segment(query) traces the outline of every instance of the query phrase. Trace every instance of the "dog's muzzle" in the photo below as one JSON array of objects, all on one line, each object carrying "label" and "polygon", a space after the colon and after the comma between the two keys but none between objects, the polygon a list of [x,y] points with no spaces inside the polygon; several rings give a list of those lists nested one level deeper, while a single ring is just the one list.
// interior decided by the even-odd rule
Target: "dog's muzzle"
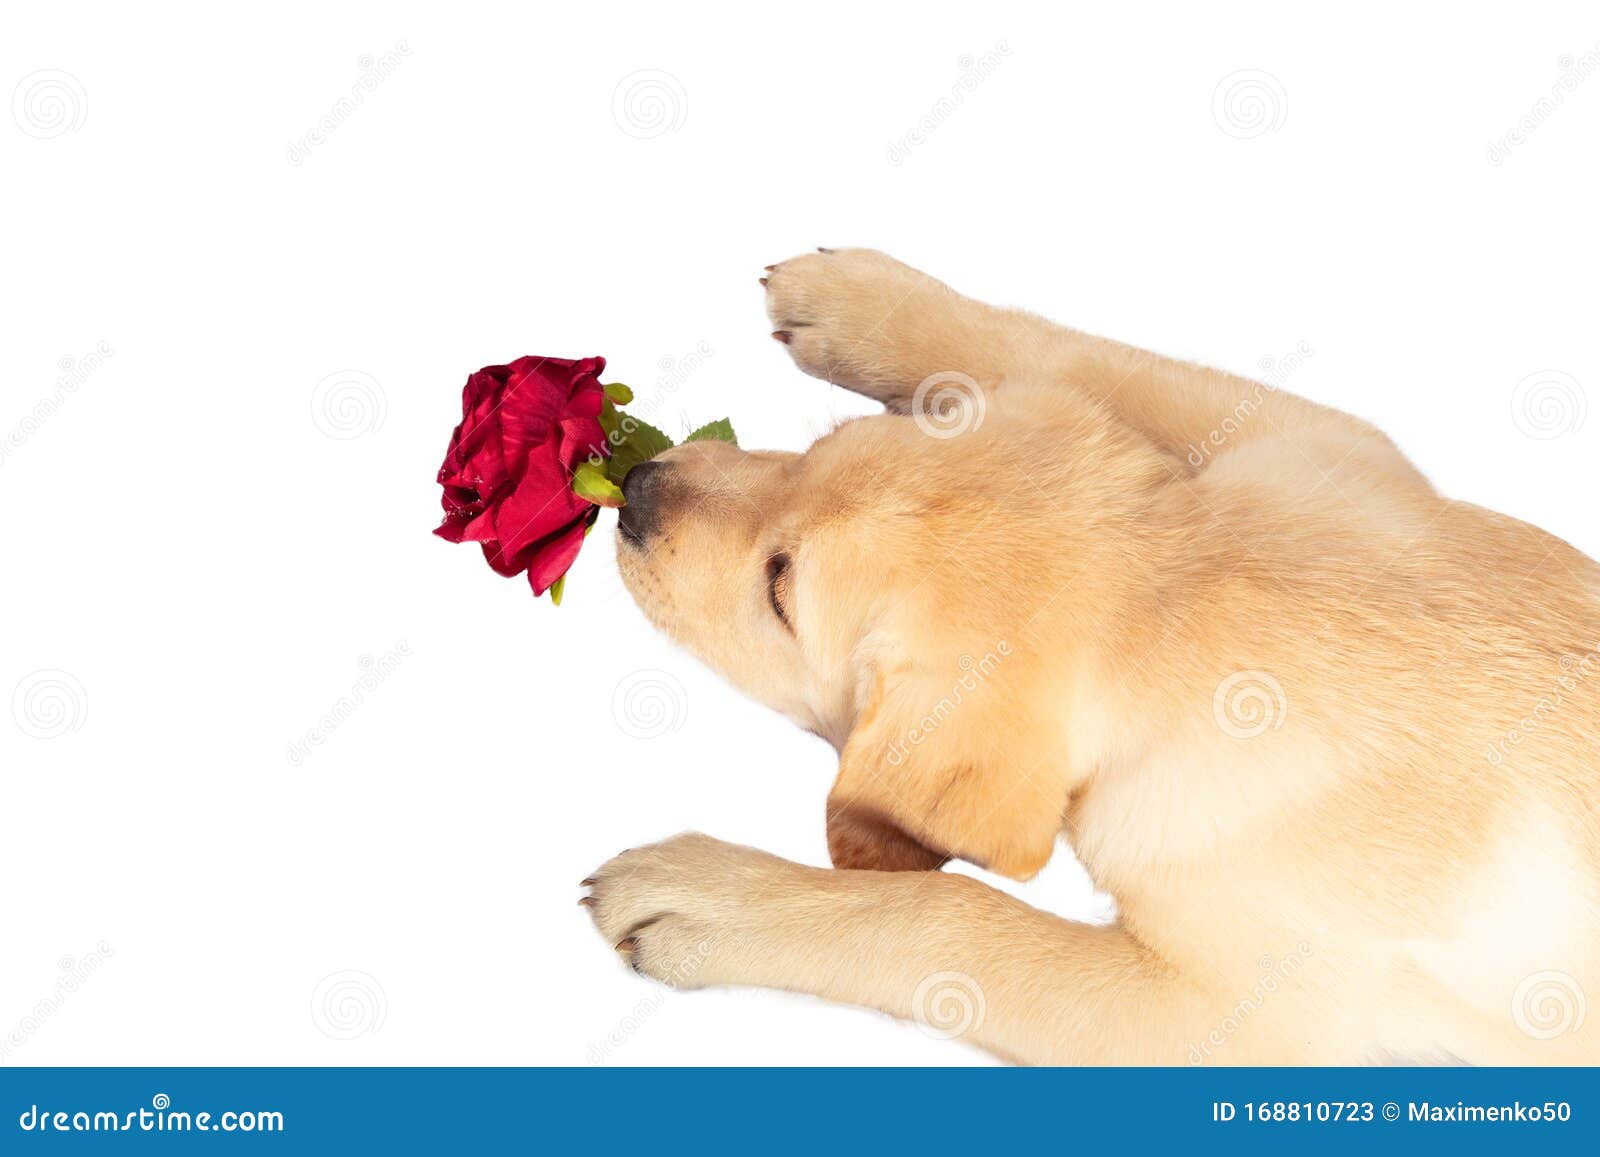
[{"label": "dog's muzzle", "polygon": [[670,468],[667,464],[655,461],[647,461],[631,469],[625,477],[622,487],[625,502],[619,513],[619,533],[634,546],[643,546],[648,538],[659,529],[659,508],[664,478]]}]

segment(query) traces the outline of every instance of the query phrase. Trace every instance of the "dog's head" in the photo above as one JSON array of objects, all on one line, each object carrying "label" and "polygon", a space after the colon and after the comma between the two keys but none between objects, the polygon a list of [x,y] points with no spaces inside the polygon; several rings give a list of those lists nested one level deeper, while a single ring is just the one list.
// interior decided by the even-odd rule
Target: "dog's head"
[{"label": "dog's head", "polygon": [[1061,717],[1071,666],[1047,660],[1035,639],[1054,601],[1072,599],[1060,561],[1076,549],[1052,513],[1063,489],[1034,466],[1060,457],[1059,437],[992,412],[982,428],[955,438],[930,437],[912,417],[887,415],[848,422],[802,454],[747,452],[717,441],[684,444],[628,474],[619,529],[619,566],[630,591],[651,620],[743,690],[835,744],[841,767],[827,803],[828,842],[837,867],[926,870],[956,856],[1017,878],[1028,878],[1047,862],[1062,822],[1068,782]]}]

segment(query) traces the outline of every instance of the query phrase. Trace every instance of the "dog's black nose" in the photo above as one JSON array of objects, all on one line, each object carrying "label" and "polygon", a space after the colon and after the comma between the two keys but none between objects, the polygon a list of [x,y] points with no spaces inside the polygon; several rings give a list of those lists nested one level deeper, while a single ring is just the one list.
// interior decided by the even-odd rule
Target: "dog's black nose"
[{"label": "dog's black nose", "polygon": [[668,468],[666,464],[656,461],[645,461],[628,471],[622,486],[625,502],[619,513],[619,529],[623,536],[639,546],[658,526],[659,501],[662,481]]}]

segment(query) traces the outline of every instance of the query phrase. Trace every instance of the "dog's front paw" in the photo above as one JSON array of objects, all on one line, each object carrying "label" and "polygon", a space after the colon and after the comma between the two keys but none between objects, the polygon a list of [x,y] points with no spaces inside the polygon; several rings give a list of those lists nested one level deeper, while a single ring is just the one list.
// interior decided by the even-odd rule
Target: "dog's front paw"
[{"label": "dog's front paw", "polygon": [[785,343],[798,367],[810,374],[902,408],[908,388],[925,377],[930,345],[937,348],[941,331],[954,323],[964,300],[937,280],[878,251],[867,249],[838,249],[802,255],[769,267],[763,280],[774,338]]},{"label": "dog's front paw", "polygon": [[609,861],[583,882],[591,891],[578,902],[587,907],[601,936],[639,972],[676,988],[694,988],[712,984],[741,982],[744,963],[761,931],[758,904],[789,877],[807,870],[760,851],[689,833],[646,847],[627,851]]}]

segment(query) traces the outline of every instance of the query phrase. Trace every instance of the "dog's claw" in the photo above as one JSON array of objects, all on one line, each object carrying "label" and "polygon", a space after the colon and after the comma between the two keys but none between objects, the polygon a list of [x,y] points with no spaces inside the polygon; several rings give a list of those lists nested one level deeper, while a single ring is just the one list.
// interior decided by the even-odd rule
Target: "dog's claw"
[{"label": "dog's claw", "polygon": [[768,272],[776,271],[777,267],[776,263],[771,265],[767,265],[763,268]]},{"label": "dog's claw", "polygon": [[577,902],[579,906],[592,907],[595,903],[595,899],[591,896],[585,896],[580,898]]},{"label": "dog's claw", "polygon": [[762,278],[758,279],[760,284],[764,287],[768,285],[769,278]]},{"label": "dog's claw", "polygon": [[789,331],[780,330],[773,332],[771,336],[776,340],[784,344],[789,344],[792,339],[792,335]]},{"label": "dog's claw", "polygon": [[595,877],[589,876],[580,881],[580,887],[588,887],[594,885],[596,881]]},{"label": "dog's claw", "polygon": [[633,953],[638,947],[638,939],[635,937],[627,937],[620,941],[615,946],[615,950],[620,953]]},{"label": "dog's claw", "polygon": [[820,246],[816,248],[819,253],[828,254],[832,254],[835,250],[828,248]]}]

